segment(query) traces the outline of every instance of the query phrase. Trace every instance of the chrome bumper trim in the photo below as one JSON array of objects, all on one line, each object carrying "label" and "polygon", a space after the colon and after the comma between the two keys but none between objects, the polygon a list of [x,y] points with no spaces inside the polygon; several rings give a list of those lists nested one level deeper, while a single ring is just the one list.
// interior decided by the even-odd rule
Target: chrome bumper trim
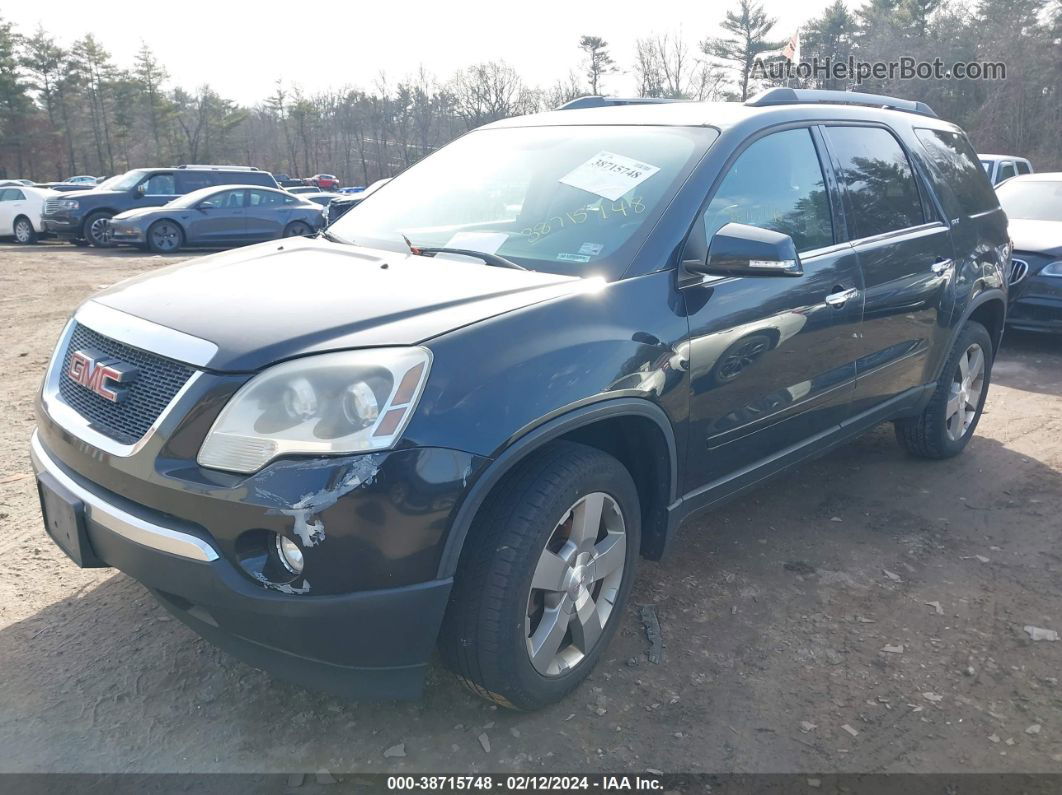
[{"label": "chrome bumper trim", "polygon": [[35,471],[46,471],[63,486],[83,502],[86,518],[137,544],[193,560],[208,562],[218,559],[219,555],[211,545],[202,539],[149,522],[105,501],[79,484],[64,472],[44,448],[35,429],[31,438],[31,458]]}]

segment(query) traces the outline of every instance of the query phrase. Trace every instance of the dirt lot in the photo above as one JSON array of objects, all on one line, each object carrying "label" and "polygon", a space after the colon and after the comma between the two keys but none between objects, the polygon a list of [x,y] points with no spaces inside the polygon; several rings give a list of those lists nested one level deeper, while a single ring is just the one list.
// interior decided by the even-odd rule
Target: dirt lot
[{"label": "dirt lot", "polygon": [[[165,615],[137,583],[110,570],[79,571],[44,537],[27,453],[33,395],[67,313],[95,289],[167,262],[137,253],[85,251],[54,243],[24,249],[0,243],[1,347],[9,366],[0,387],[0,560],[0,771],[455,771],[640,770],[733,772],[850,771],[1062,771],[1062,642],[1031,642],[1025,624],[1062,631],[1062,344],[1057,339],[1008,335],[978,436],[959,460],[934,464],[904,457],[886,427],[725,508],[690,522],[664,564],[643,564],[632,602],[656,604],[666,645],[663,664],[650,664],[637,608],[632,605],[602,665],[572,699],[538,714],[505,713],[466,694],[445,671],[435,670],[422,702],[353,705],[280,683],[226,656]],[[384,751],[401,743],[405,755],[384,757]]]}]

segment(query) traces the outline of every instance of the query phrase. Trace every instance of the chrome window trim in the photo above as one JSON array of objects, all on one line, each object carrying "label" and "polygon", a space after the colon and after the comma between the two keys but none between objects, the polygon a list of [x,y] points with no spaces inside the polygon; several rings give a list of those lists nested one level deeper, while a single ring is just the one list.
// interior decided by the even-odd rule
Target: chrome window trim
[{"label": "chrome window trim", "polygon": [[31,440],[31,460],[37,472],[45,471],[84,504],[85,518],[137,544],[181,557],[203,562],[210,562],[218,559],[219,555],[212,545],[203,539],[150,522],[106,501],[81,485],[63,471],[45,449],[35,428]]},{"label": "chrome window trim", "polygon": [[132,444],[121,443],[93,429],[88,420],[62,399],[59,389],[66,349],[76,324],[81,324],[101,334],[133,347],[190,364],[209,361],[217,351],[217,346],[212,343],[90,301],[83,305],[68,322],[57,343],[48,366],[42,390],[42,402],[45,411],[60,427],[82,440],[101,450],[117,457],[130,457],[143,448],[186,394],[204,374],[200,369],[194,372],[141,438]]},{"label": "chrome window trim", "polygon": [[90,299],[75,312],[74,320],[105,336],[133,347],[198,368],[206,367],[218,351],[218,346],[212,342],[106,306]]},{"label": "chrome window trim", "polygon": [[1015,257],[1011,257],[1011,269],[1008,280],[1008,286],[1013,286],[1019,284],[1028,275],[1029,267],[1027,260]]}]

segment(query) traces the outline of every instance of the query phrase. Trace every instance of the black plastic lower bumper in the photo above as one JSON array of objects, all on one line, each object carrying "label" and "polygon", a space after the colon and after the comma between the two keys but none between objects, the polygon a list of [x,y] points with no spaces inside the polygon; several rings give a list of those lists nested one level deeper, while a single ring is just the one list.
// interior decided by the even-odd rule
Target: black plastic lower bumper
[{"label": "black plastic lower bumper", "polygon": [[[324,595],[288,594],[259,587],[224,557],[208,553],[198,560],[135,541],[136,523],[158,529],[169,527],[187,539],[186,528],[167,514],[127,503],[65,470],[40,447],[33,448],[49,533],[82,566],[109,566],[121,570],[148,587],[168,610],[198,633],[235,656],[295,684],[357,699],[416,698],[420,693],[453,582],[449,578],[393,588]],[[70,522],[77,524],[77,533],[62,537],[57,531]],[[73,521],[58,521],[63,505],[72,506]]]}]

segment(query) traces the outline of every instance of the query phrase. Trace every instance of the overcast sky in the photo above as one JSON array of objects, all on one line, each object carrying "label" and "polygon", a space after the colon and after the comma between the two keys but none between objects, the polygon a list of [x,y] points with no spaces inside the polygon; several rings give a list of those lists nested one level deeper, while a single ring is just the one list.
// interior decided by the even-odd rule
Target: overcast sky
[{"label": "overcast sky", "polygon": [[[635,39],[654,33],[681,31],[692,48],[706,36],[717,34],[728,2],[592,0],[585,2],[514,2],[510,0],[337,0],[254,0],[184,0],[174,3],[115,0],[93,3],[82,0],[6,0],[0,8],[0,17],[15,23],[21,33],[30,34],[40,23],[64,45],[92,31],[121,66],[130,66],[142,40],[149,45],[171,74],[171,82],[190,89],[207,82],[224,95],[243,103],[256,103],[270,93],[277,78],[310,92],[347,85],[371,87],[381,69],[392,82],[416,71],[421,64],[442,79],[472,63],[503,58],[531,84],[546,87],[580,65],[577,39],[584,34],[605,37],[618,64],[627,71],[632,63]],[[767,11],[778,19],[778,38],[787,38],[803,21],[821,12],[830,0],[766,0]],[[632,93],[635,85],[629,75],[614,75],[604,84],[608,94]]]}]

